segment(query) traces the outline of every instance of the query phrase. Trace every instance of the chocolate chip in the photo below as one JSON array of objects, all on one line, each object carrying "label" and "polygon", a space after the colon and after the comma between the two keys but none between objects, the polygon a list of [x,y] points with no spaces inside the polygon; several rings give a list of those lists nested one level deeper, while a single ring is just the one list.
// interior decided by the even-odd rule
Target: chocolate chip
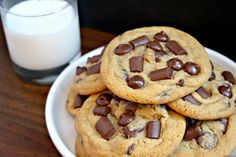
[{"label": "chocolate chip", "polygon": [[197,100],[190,94],[188,95],[184,97],[183,96],[183,100],[187,101],[195,105],[200,105],[201,103]]},{"label": "chocolate chip", "polygon": [[147,130],[146,135],[147,138],[155,139],[159,139],[161,131],[161,124],[159,120],[157,121],[150,121],[147,123],[146,132]]},{"label": "chocolate chip", "polygon": [[136,89],[143,88],[145,83],[144,79],[140,76],[138,75],[136,75],[132,77],[128,80],[127,84],[128,82],[128,86],[134,89]]},{"label": "chocolate chip", "polygon": [[235,85],[236,82],[234,77],[232,73],[228,71],[224,71],[223,70],[222,75],[226,81],[230,82],[231,84]]},{"label": "chocolate chip", "polygon": [[167,67],[168,68],[165,68],[153,71],[150,73],[150,78],[152,81],[156,81],[161,80],[170,79],[172,78],[173,70],[171,68]]},{"label": "chocolate chip", "polygon": [[176,55],[187,55],[187,53],[177,42],[172,40],[173,41],[169,41],[166,43],[166,47],[172,52]]},{"label": "chocolate chip", "polygon": [[77,76],[81,74],[87,70],[87,68],[85,67],[79,67],[79,65],[76,69],[76,74]]},{"label": "chocolate chip", "polygon": [[198,88],[196,91],[203,99],[207,99],[207,98],[211,97],[211,94],[202,87]]},{"label": "chocolate chip", "polygon": [[156,62],[160,62],[160,57],[167,54],[165,51],[161,50],[162,51],[156,51],[155,54],[155,60]]},{"label": "chocolate chip", "polygon": [[95,127],[99,134],[105,139],[109,141],[114,134],[115,134],[116,130],[113,125],[109,120],[109,119],[105,117],[101,117],[97,123],[96,123]]},{"label": "chocolate chip", "polygon": [[110,104],[111,100],[113,96],[111,94],[105,93],[99,96],[98,97],[96,101],[97,105],[101,105],[104,106],[105,104],[105,106],[109,104]]},{"label": "chocolate chip", "polygon": [[133,114],[123,113],[120,117],[120,118],[118,122],[119,125],[121,126],[125,126],[132,122],[134,120],[135,116]]},{"label": "chocolate chip", "polygon": [[115,48],[115,54],[118,55],[123,55],[130,52],[132,50],[132,46],[128,44],[121,44]]},{"label": "chocolate chip", "polygon": [[74,104],[73,105],[74,109],[77,108],[81,108],[83,104],[87,97],[86,96],[76,95]]},{"label": "chocolate chip", "polygon": [[107,106],[95,106],[94,110],[93,108],[93,113],[96,115],[102,116],[106,116],[111,112],[111,108]]},{"label": "chocolate chip", "polygon": [[101,55],[92,56],[94,57],[89,57],[87,63],[93,63],[97,62],[101,59],[102,55],[100,54]]},{"label": "chocolate chip", "polygon": [[224,126],[223,130],[223,134],[225,134],[227,130],[228,124],[228,119],[226,118],[222,119],[221,118],[221,122]]},{"label": "chocolate chip", "polygon": [[131,153],[134,149],[134,144],[131,144],[128,148],[126,153],[127,155],[131,155]]},{"label": "chocolate chip", "polygon": [[141,36],[129,42],[135,49],[136,47],[144,45],[148,43],[149,42],[149,38],[145,35]]},{"label": "chocolate chip", "polygon": [[92,66],[87,69],[87,74],[90,75],[98,73],[100,73],[100,67],[101,63],[97,63],[99,64],[96,64]]},{"label": "chocolate chip", "polygon": [[136,134],[144,130],[144,128],[136,129],[132,131],[129,130],[128,126],[124,126],[126,127],[123,127],[123,132],[126,138],[136,137],[134,136],[138,135]]},{"label": "chocolate chip", "polygon": [[214,72],[212,72],[210,78],[207,80],[210,81],[215,80],[216,76]]},{"label": "chocolate chip", "polygon": [[220,93],[221,94],[229,98],[232,98],[233,94],[232,93],[231,87],[228,85],[223,85],[221,86],[220,87],[219,85],[218,90]]},{"label": "chocolate chip", "polygon": [[200,70],[200,67],[196,64],[192,62],[188,62],[186,63],[185,63],[184,67],[184,71],[191,75],[195,75],[199,74]]},{"label": "chocolate chip", "polygon": [[155,51],[159,51],[163,50],[163,49],[161,45],[158,41],[151,41],[147,43],[146,46],[146,47],[154,50]]},{"label": "chocolate chip", "polygon": [[184,137],[185,140],[191,140],[198,137],[202,134],[201,128],[197,125],[193,125],[189,127],[188,127],[185,132]]},{"label": "chocolate chip", "polygon": [[176,71],[178,71],[182,70],[184,65],[182,61],[180,59],[176,58],[173,58],[168,61],[167,62],[167,66],[172,69]]},{"label": "chocolate chip", "polygon": [[141,56],[136,56],[138,57],[133,57],[129,59],[130,71],[133,72],[142,72],[143,70],[143,57]]},{"label": "chocolate chip", "polygon": [[181,79],[177,82],[179,83],[175,83],[177,84],[175,85],[182,86],[184,85],[184,81],[185,80]]},{"label": "chocolate chip", "polygon": [[125,107],[125,113],[135,114],[136,111],[138,107],[138,104],[134,102],[128,102],[126,106]]},{"label": "chocolate chip", "polygon": [[217,141],[216,137],[213,133],[207,132],[204,133],[204,134],[198,137],[197,141],[200,146],[205,149],[212,149],[216,147]]},{"label": "chocolate chip", "polygon": [[169,38],[165,32],[163,31],[160,32],[156,34],[155,34],[154,38],[159,41],[166,42],[170,39]]}]

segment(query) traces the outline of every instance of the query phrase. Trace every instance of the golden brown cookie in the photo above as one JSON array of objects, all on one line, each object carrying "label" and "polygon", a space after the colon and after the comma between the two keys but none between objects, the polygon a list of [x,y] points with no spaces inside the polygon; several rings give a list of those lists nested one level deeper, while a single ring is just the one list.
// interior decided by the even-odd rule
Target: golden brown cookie
[{"label": "golden brown cookie", "polygon": [[89,157],[86,152],[83,146],[83,142],[82,137],[78,134],[77,133],[75,148],[76,152],[76,156],[79,157]]}]

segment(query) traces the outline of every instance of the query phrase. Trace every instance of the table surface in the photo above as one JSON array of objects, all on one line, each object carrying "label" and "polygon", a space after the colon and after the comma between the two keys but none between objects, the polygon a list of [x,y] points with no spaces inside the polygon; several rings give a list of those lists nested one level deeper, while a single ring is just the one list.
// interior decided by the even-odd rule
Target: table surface
[{"label": "table surface", "polygon": [[[14,72],[12,68],[11,62],[3,32],[2,26],[0,23],[0,64],[1,62],[0,71],[0,157],[15,157],[13,156],[21,157],[57,157],[61,156],[54,146],[50,138],[46,127],[45,116],[45,104],[48,92],[49,92],[50,86],[42,86],[25,82],[18,78]],[[83,54],[91,50],[103,45],[107,44],[115,35],[87,28],[81,28],[81,40],[82,50]]]}]

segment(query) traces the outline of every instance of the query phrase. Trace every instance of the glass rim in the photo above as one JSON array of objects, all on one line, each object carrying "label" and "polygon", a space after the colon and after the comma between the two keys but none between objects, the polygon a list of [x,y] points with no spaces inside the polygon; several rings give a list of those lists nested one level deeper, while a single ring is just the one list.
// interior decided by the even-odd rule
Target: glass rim
[{"label": "glass rim", "polygon": [[[15,13],[11,11],[10,12],[10,7],[9,9],[5,7],[2,3],[3,1],[0,2],[0,11],[3,11],[10,14],[15,16],[26,17],[39,17],[51,15],[61,11],[62,10],[66,9],[68,6],[73,5],[73,1],[76,1],[74,0],[69,0],[64,2],[68,2],[66,4],[62,6],[51,10],[44,13],[37,14],[31,15],[23,14]],[[65,1],[63,0],[49,0],[52,1]],[[34,1],[32,0],[25,0],[28,1]]]}]

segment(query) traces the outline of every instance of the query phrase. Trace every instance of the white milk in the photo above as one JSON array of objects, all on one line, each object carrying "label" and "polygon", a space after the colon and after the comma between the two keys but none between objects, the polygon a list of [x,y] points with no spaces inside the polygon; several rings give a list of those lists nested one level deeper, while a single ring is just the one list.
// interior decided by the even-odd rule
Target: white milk
[{"label": "white milk", "polygon": [[[68,4],[67,2],[59,0],[30,0],[28,1],[24,1],[14,6],[9,11],[18,15],[29,15],[33,17],[16,16],[9,13],[5,16],[5,33],[10,54],[12,59],[14,63],[21,67],[31,70],[44,70],[53,68],[58,67],[67,63],[80,51],[80,39],[78,19],[77,15],[75,11],[71,5],[67,6]],[[35,16],[49,12],[55,9],[56,13],[42,16]],[[62,7],[65,9],[57,10]]]}]

